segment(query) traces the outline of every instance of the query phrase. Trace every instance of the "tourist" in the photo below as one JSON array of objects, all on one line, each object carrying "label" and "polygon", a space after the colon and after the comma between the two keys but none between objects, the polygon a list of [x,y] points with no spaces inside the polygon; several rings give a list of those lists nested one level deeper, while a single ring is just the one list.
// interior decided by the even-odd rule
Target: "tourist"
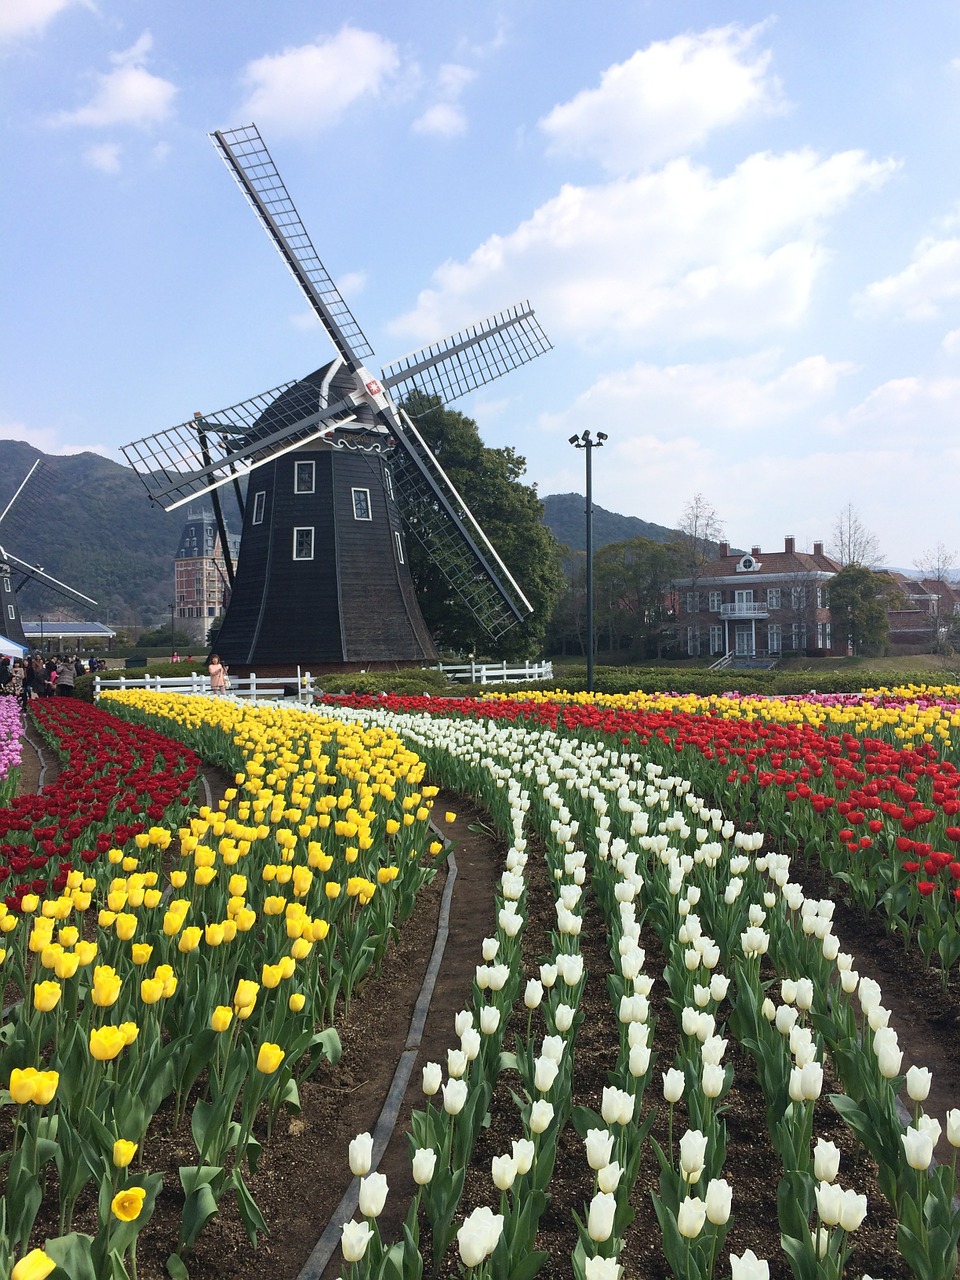
[{"label": "tourist", "polygon": [[208,670],[210,678],[210,691],[214,694],[224,694],[229,690],[228,667],[220,661],[219,654],[211,654]]},{"label": "tourist", "polygon": [[74,663],[68,656],[64,656],[57,667],[56,693],[58,697],[74,697],[75,671]]}]

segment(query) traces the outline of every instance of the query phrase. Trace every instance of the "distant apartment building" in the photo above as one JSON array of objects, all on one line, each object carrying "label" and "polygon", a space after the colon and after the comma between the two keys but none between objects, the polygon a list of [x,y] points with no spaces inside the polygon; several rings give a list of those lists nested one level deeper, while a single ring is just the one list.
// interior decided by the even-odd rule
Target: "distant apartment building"
[{"label": "distant apartment building", "polygon": [[[210,514],[189,514],[182,532],[175,558],[175,597],[177,626],[201,644],[205,643],[209,627],[213,620],[223,613],[229,600],[229,586],[224,555],[216,522]],[[228,534],[230,555],[235,565],[239,539]]]},{"label": "distant apartment building", "polygon": [[829,606],[829,583],[842,566],[824,553],[823,542],[814,542],[812,553],[796,551],[794,536],[785,537],[783,551],[763,551],[755,545],[748,554],[730,551],[729,543],[720,543],[718,557],[704,565],[697,576],[677,581],[680,649],[690,656],[778,657],[789,652],[813,655],[846,654],[847,635],[833,627]]}]

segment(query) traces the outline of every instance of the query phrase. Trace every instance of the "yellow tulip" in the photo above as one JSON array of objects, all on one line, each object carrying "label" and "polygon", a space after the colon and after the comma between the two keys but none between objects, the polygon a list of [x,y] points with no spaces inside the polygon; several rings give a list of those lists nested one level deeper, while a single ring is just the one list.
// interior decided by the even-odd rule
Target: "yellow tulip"
[{"label": "yellow tulip", "polygon": [[325,886],[325,894],[328,899],[335,899],[341,894],[341,885],[336,882],[327,882]]},{"label": "yellow tulip", "polygon": [[33,989],[33,1004],[36,1011],[45,1012],[53,1010],[59,1002],[61,995],[61,988],[59,983],[54,981],[46,981],[35,983]]},{"label": "yellow tulip", "polygon": [[119,1139],[114,1142],[112,1158],[114,1166],[119,1169],[127,1168],[131,1162],[138,1149],[138,1144],[124,1139]]},{"label": "yellow tulip", "polygon": [[292,993],[288,1000],[288,1006],[290,1010],[295,1013],[301,1012],[305,1005],[306,998],[304,994],[300,993]]},{"label": "yellow tulip", "polygon": [[82,968],[91,963],[95,958],[98,952],[97,944],[91,941],[80,940],[75,947],[75,952],[78,958],[78,963]]},{"label": "yellow tulip", "polygon": [[40,1248],[35,1248],[18,1261],[12,1270],[10,1280],[46,1280],[58,1264]]},{"label": "yellow tulip", "polygon": [[126,1044],[125,1037],[118,1027],[107,1024],[100,1028],[91,1029],[89,1036],[89,1046],[91,1055],[98,1061],[111,1061],[117,1057]]},{"label": "yellow tulip", "polygon": [[145,978],[141,980],[140,989],[140,996],[143,1003],[150,1005],[157,1003],[163,996],[164,983],[161,979],[153,978]]},{"label": "yellow tulip", "polygon": [[131,948],[131,958],[133,963],[138,966],[146,964],[152,956],[153,948],[152,944],[142,943],[135,943]]},{"label": "yellow tulip", "polygon": [[203,930],[198,926],[190,926],[184,929],[178,942],[178,950],[182,953],[186,954],[195,950],[199,944],[200,940],[203,935]]},{"label": "yellow tulip", "polygon": [[213,1030],[219,1033],[226,1031],[229,1027],[233,1018],[233,1010],[228,1006],[216,1006],[211,1016],[211,1026]]},{"label": "yellow tulip", "polygon": [[73,977],[76,973],[79,962],[79,958],[75,952],[63,951],[57,956],[54,968],[57,978],[61,980],[66,980]]},{"label": "yellow tulip", "polygon": [[115,1004],[120,994],[122,983],[120,977],[111,966],[100,965],[95,968],[93,978],[93,987],[90,995],[93,1003],[99,1007],[110,1007]]},{"label": "yellow tulip", "polygon": [[273,1074],[280,1066],[285,1056],[284,1052],[279,1046],[265,1041],[259,1048],[256,1066],[259,1072],[266,1075]]},{"label": "yellow tulip", "polygon": [[235,1009],[251,1008],[255,1005],[259,989],[259,984],[251,980],[241,979],[238,983],[235,993],[233,1003]]},{"label": "yellow tulip", "polygon": [[137,1038],[140,1030],[138,1024],[132,1021],[127,1021],[120,1024],[118,1029],[123,1037],[125,1046],[132,1044]]},{"label": "yellow tulip", "polygon": [[34,1097],[35,1079],[38,1073],[35,1068],[14,1068],[11,1072],[8,1088],[13,1100],[20,1105],[32,1102]]},{"label": "yellow tulip", "polygon": [[264,964],[262,968],[261,980],[263,986],[269,989],[273,989],[278,986],[283,976],[282,972],[279,965]]},{"label": "yellow tulip", "polygon": [[129,1187],[119,1192],[113,1199],[111,1203],[111,1210],[115,1217],[124,1222],[131,1222],[136,1220],[141,1214],[146,1195],[145,1189],[140,1187]]},{"label": "yellow tulip", "polygon": [[117,915],[115,922],[115,931],[118,938],[123,941],[127,941],[131,940],[136,931],[138,923],[137,917],[130,913],[121,913]]},{"label": "yellow tulip", "polygon": [[446,811],[444,815],[444,819],[446,823],[451,824],[455,822],[457,816],[455,812],[451,811]]}]

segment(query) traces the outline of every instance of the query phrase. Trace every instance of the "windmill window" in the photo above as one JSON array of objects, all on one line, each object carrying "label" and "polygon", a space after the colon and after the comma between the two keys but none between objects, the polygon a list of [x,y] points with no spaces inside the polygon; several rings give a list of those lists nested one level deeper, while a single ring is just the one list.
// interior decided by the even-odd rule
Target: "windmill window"
[{"label": "windmill window", "polygon": [[314,527],[295,527],[293,531],[293,560],[312,560],[314,556]]},{"label": "windmill window", "polygon": [[4,589],[8,594],[11,590],[11,583],[9,575],[4,575]]},{"label": "windmill window", "polygon": [[264,518],[265,502],[265,491],[258,491],[254,496],[254,501],[252,519],[252,524],[257,525],[262,523]]},{"label": "windmill window", "polygon": [[354,517],[355,519],[368,521],[372,519],[369,489],[363,488],[352,488],[352,494]]},{"label": "windmill window", "polygon": [[294,490],[296,494],[313,494],[315,490],[315,463],[311,461],[297,461],[295,467]]},{"label": "windmill window", "polygon": [[11,620],[15,620],[16,615],[15,610],[15,606],[11,603],[8,607],[8,615]]},{"label": "windmill window", "polygon": [[404,564],[405,562],[401,537],[400,532],[396,531],[394,533],[398,560],[400,564]]},{"label": "windmill window", "polygon": [[388,495],[392,500],[394,497],[394,490],[391,470],[385,467],[383,472],[384,476],[384,484]]}]

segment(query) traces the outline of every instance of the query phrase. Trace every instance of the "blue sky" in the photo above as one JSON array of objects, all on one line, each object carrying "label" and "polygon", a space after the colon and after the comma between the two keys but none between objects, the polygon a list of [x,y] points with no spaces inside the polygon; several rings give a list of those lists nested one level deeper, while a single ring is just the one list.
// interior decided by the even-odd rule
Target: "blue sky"
[{"label": "blue sky", "polygon": [[587,427],[611,437],[594,461],[594,500],[605,507],[672,526],[697,491],[715,506],[733,543],[780,549],[784,534],[830,543],[839,512],[851,502],[891,563],[909,566],[939,544],[960,553],[960,11],[955,3],[819,0],[783,4],[540,0],[321,3],[159,0],[6,0],[0,10],[0,97],[4,179],[0,192],[0,438],[27,440],[50,453],[92,449],[120,459],[119,445],[303,375],[330,358],[326,339],[207,138],[208,131],[256,121],[321,255],[383,363],[526,297],[532,300],[555,351],[458,405],[477,419],[487,444],[516,446],[542,494],[583,489],[583,458],[566,440]]}]

